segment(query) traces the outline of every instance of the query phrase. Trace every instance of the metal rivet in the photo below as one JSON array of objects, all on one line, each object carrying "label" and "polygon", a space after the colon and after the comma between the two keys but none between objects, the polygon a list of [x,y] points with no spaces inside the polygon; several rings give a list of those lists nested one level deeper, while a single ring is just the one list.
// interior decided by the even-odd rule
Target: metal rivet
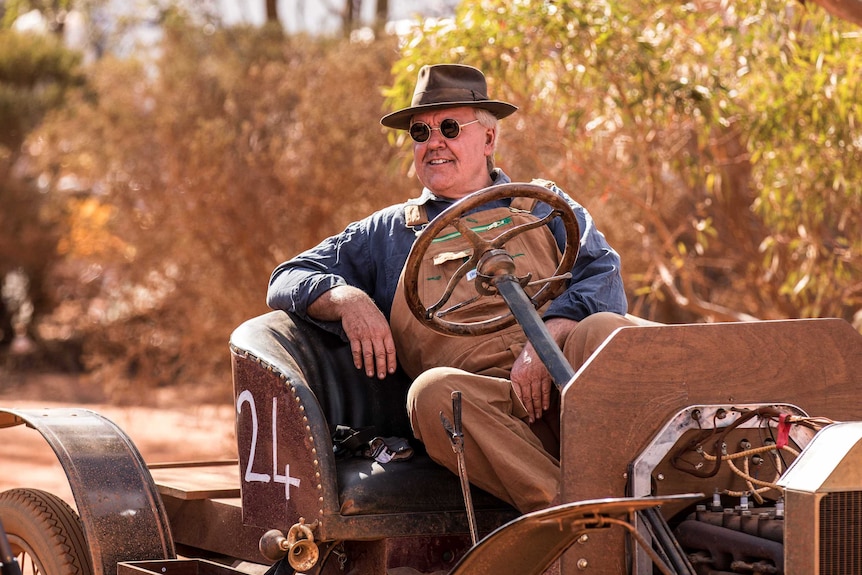
[{"label": "metal rivet", "polygon": [[588,568],[589,564],[588,560],[585,558],[580,558],[577,562],[577,568],[580,570],[585,570]]},{"label": "metal rivet", "polygon": [[581,544],[585,544],[589,539],[589,535],[585,533],[578,538],[577,542]]}]

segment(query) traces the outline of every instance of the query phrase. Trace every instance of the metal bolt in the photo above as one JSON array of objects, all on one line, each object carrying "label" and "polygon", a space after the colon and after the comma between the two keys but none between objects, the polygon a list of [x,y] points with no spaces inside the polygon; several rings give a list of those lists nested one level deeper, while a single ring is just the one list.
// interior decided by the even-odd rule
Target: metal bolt
[{"label": "metal bolt", "polygon": [[585,558],[580,558],[577,562],[577,568],[580,570],[585,570],[588,568],[589,564],[588,560]]},{"label": "metal bolt", "polygon": [[660,472],[657,476],[657,480],[659,481],[663,481],[665,478],[665,476],[661,473]]},{"label": "metal bolt", "polygon": [[585,544],[589,539],[589,535],[585,533],[578,538],[577,542],[580,544]]}]

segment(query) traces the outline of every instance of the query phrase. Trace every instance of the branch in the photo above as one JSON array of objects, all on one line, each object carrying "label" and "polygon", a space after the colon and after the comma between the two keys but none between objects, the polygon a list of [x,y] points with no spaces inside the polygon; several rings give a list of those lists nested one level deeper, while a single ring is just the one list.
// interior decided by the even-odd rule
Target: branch
[{"label": "branch", "polygon": [[667,289],[679,307],[697,313],[702,316],[708,316],[723,321],[760,321],[756,317],[715,304],[704,301],[695,294],[689,282],[683,282],[684,294],[676,285],[673,275],[663,262],[656,261],[662,283]]}]

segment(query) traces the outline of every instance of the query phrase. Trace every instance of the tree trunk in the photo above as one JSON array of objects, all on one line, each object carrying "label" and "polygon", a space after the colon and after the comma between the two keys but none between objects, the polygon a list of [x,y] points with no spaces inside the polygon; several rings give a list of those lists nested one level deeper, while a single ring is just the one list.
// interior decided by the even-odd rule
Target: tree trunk
[{"label": "tree trunk", "polygon": [[344,14],[344,20],[343,29],[345,34],[349,34],[351,30],[355,27],[355,20],[359,11],[354,0],[346,0],[346,4]]},{"label": "tree trunk", "polygon": [[273,22],[278,24],[279,20],[278,9],[277,4],[277,0],[266,0],[266,21],[269,23]]},{"label": "tree trunk", "polygon": [[375,19],[374,26],[378,31],[383,29],[388,19],[389,5],[389,0],[377,0],[375,14]]}]

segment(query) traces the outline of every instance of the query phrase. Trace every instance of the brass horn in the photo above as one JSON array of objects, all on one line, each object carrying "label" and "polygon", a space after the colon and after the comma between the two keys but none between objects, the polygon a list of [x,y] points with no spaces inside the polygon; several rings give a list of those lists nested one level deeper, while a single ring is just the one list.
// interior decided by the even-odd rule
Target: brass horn
[{"label": "brass horn", "polygon": [[259,541],[259,548],[264,557],[272,561],[277,561],[286,556],[291,567],[298,572],[308,571],[319,561],[319,548],[314,541],[313,530],[317,525],[316,521],[310,526],[305,524],[304,518],[300,518],[300,522],[292,526],[286,536],[279,530],[275,529],[267,531]]},{"label": "brass horn", "polygon": [[300,522],[292,526],[288,532],[286,539],[287,549],[287,558],[290,565],[298,572],[303,572],[308,570],[316,564],[319,558],[319,549],[314,539],[312,528],[304,524],[304,518],[300,518]]},{"label": "brass horn", "polygon": [[315,542],[307,540],[299,540],[291,546],[287,556],[289,563],[297,573],[301,572],[305,572],[312,568],[317,562],[319,558],[319,548]]}]

